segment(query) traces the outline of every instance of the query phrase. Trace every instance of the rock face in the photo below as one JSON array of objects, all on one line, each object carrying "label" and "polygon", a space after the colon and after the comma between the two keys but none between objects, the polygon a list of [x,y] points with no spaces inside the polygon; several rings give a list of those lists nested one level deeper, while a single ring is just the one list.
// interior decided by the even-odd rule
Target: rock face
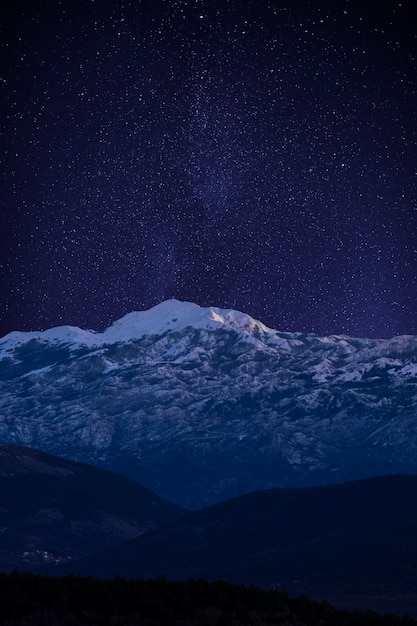
[{"label": "rock face", "polygon": [[192,509],[257,489],[325,484],[391,473],[417,473],[417,337],[406,336],[385,340],[355,339],[343,336],[320,337],[313,335],[273,331],[246,314],[171,300],[145,312],[130,313],[102,333],[64,327],[33,333],[11,333],[0,341],[0,440],[31,446],[71,459],[81,460],[126,474],[168,499]]},{"label": "rock face", "polygon": [[15,568],[26,569],[41,565],[63,563],[86,556],[138,536],[177,518],[183,514],[182,509],[158,497],[147,489],[128,479],[97,468],[51,456],[33,449],[7,444],[0,444],[0,572]]}]

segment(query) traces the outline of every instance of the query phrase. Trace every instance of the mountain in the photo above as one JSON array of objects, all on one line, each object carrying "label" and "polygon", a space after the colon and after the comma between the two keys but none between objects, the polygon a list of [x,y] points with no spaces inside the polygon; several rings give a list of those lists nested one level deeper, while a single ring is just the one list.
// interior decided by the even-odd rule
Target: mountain
[{"label": "mountain", "polygon": [[297,595],[302,593],[331,602],[340,607],[371,609],[417,615],[417,597],[415,591],[417,567],[417,477],[401,476],[388,476],[323,487],[269,490],[246,495],[202,510],[189,513],[172,523],[99,555],[57,568],[62,573],[79,573],[111,578],[117,573],[126,577],[151,577],[161,574],[174,579],[200,578],[281,588]]},{"label": "mountain", "polygon": [[183,515],[182,509],[158,497],[148,490],[128,479],[87,465],[64,460],[32,449],[6,444],[0,444],[0,571],[6,571],[14,568],[27,569],[46,563],[58,563],[85,556],[135,537]]},{"label": "mountain", "polygon": [[131,477],[166,498],[188,508],[196,508],[259,489],[335,483],[383,474],[417,474],[417,337],[405,336],[384,340],[278,332],[268,328],[244,313],[169,300],[148,311],[130,313],[101,333],[66,326],[41,332],[12,332],[0,341],[0,440],[33,447],[77,461],[84,461]]}]

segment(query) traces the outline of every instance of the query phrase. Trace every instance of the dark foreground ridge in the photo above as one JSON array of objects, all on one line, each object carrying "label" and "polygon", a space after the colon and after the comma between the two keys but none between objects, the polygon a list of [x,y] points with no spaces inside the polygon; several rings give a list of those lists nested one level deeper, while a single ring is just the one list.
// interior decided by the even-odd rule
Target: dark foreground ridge
[{"label": "dark foreground ridge", "polygon": [[15,568],[26,570],[40,565],[61,563],[73,559],[81,558],[141,535],[182,515],[182,509],[160,498],[144,487],[124,477],[87,465],[66,460],[29,448],[0,443],[0,570],[9,571]]},{"label": "dark foreground ridge", "polygon": [[190,512],[173,522],[130,541],[77,562],[71,561],[50,570],[52,574],[80,574],[112,579],[116,574],[129,578],[152,578],[161,573],[170,579],[182,580],[190,578],[214,581],[220,579],[234,584],[255,585],[286,590],[293,596],[303,594],[328,601],[342,609],[368,608],[380,612],[407,613],[417,618],[416,574],[417,566],[417,476],[388,476],[331,486],[299,489],[278,489],[253,493],[198,511]]},{"label": "dark foreground ridge", "polygon": [[417,622],[408,616],[382,615],[371,612],[337,610],[327,603],[313,601],[304,596],[290,598],[285,592],[233,585],[222,582],[209,583],[203,580],[168,581],[162,577],[149,580],[115,578],[109,581],[89,577],[73,576],[59,578],[13,572],[9,574],[0,574],[0,624],[10,626],[104,626],[152,626],[156,625],[183,626],[241,626],[274,626],[415,626]]}]

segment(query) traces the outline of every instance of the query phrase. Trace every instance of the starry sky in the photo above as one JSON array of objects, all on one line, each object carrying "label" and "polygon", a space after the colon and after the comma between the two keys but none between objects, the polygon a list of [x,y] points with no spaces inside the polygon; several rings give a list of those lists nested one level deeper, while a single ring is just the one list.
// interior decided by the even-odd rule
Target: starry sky
[{"label": "starry sky", "polygon": [[172,297],[197,303],[241,310],[279,330],[375,337],[417,333],[417,104],[416,31],[412,0],[82,0],[6,0],[0,15],[1,160],[0,233],[0,336],[12,330],[32,330],[67,324],[100,330],[131,310],[143,310]]}]

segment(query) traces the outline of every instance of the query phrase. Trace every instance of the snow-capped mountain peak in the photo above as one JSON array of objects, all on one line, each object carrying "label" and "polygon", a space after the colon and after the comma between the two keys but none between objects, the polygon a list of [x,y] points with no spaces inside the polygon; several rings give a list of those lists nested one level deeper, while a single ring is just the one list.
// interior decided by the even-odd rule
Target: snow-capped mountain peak
[{"label": "snow-capped mountain peak", "polygon": [[201,307],[196,304],[172,299],[163,302],[148,310],[131,312],[116,321],[108,328],[101,332],[90,330],[85,330],[72,326],[64,326],[52,328],[45,331],[23,332],[15,331],[10,333],[0,340],[0,355],[34,339],[57,344],[70,344],[74,347],[95,347],[138,339],[148,335],[162,335],[170,331],[179,330],[189,327],[197,329],[211,329],[224,328],[231,329],[251,335],[256,332],[268,333],[272,336],[277,332],[270,329],[260,322],[241,312],[217,307]]},{"label": "snow-capped mountain peak", "polygon": [[102,335],[105,342],[127,341],[149,335],[160,335],[171,331],[183,329],[189,327],[196,329],[210,329],[227,328],[250,334],[257,331],[273,334],[277,332],[268,328],[260,322],[243,313],[233,310],[214,307],[201,307],[194,303],[172,299],[163,302],[146,311],[129,313],[111,325]]}]

